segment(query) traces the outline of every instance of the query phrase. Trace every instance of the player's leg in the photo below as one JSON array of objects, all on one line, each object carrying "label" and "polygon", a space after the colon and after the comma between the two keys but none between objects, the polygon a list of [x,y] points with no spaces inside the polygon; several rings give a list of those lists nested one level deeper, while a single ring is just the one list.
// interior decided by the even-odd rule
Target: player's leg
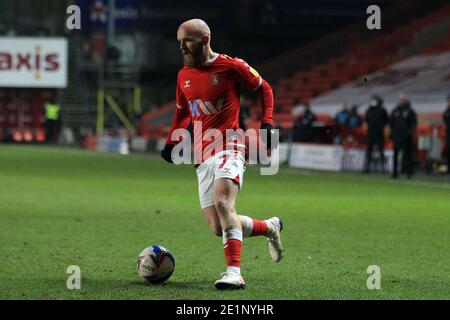
[{"label": "player's leg", "polygon": [[216,210],[214,205],[208,207],[203,209],[203,213],[211,231],[214,235],[222,237],[223,234],[221,224]]},{"label": "player's leg", "polygon": [[222,230],[220,222],[214,204],[214,197],[213,193],[214,187],[214,176],[210,161],[207,161],[199,166],[197,169],[198,183],[198,187],[200,203],[204,216],[207,222],[212,233],[219,236],[222,236]]},{"label": "player's leg", "polygon": [[[267,237],[269,252],[273,261],[277,262],[280,261],[283,256],[283,246],[282,248],[280,233],[283,228],[283,222],[279,217],[274,217],[264,220],[260,220],[244,215],[237,214],[241,224],[243,238],[259,236]],[[211,206],[203,209],[203,213],[206,220],[212,233],[217,236],[222,236],[222,226],[217,212],[215,206]]]},{"label": "player's leg", "polygon": [[[267,220],[258,220],[245,215],[238,215],[239,221],[240,221],[243,235],[244,238],[248,237],[261,236],[268,236],[269,232],[269,228],[273,225]],[[218,213],[214,205],[208,207],[203,209],[203,214],[205,218],[212,233],[217,236],[222,236],[222,228]]]},{"label": "player's leg", "polygon": [[[245,164],[244,157],[235,152],[225,152],[217,157],[217,162],[209,161],[210,165],[201,165],[197,170],[199,181],[200,200],[205,218],[213,234],[218,235],[222,233],[222,225],[215,207],[213,198],[214,182],[212,179],[219,178],[226,178],[234,183],[233,187],[238,186],[238,191],[242,188],[244,180]],[[278,262],[283,256],[283,248],[281,244],[280,232],[283,228],[283,223],[279,218],[275,217],[265,220],[259,220],[243,215],[238,215],[241,225],[243,237],[263,236],[267,237],[269,250],[272,260]]]},{"label": "player's leg", "polygon": [[273,217],[269,219],[263,220],[259,220],[243,215],[238,215],[241,222],[244,239],[246,237],[263,236],[267,237],[267,243],[269,248],[269,252],[273,261],[278,262],[282,259],[284,250],[281,241],[281,237],[280,233],[283,228],[283,221],[277,217]]},{"label": "player's leg", "polygon": [[221,226],[222,226],[224,251],[226,259],[227,271],[224,273],[222,278],[215,283],[216,288],[221,289],[231,289],[244,288],[245,284],[240,274],[240,261],[242,250],[242,230],[240,220],[235,210],[235,200],[239,190],[238,185],[230,179],[226,178],[218,178],[214,184],[214,203]]},{"label": "player's leg", "polygon": [[269,230],[269,226],[267,222],[264,220],[258,220],[245,215],[238,215],[239,219],[241,223],[243,233],[243,237],[266,236],[267,236]]}]

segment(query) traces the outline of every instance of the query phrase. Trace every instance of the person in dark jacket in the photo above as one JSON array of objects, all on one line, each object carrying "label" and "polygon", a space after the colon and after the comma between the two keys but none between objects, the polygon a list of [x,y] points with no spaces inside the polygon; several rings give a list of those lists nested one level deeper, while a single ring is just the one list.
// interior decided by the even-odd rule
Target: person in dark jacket
[{"label": "person in dark jacket", "polygon": [[402,153],[402,172],[406,172],[409,179],[413,173],[413,137],[417,124],[417,116],[415,112],[404,94],[400,94],[398,100],[398,104],[392,112],[390,119],[391,134],[394,142],[394,158],[392,178],[398,178],[398,157],[400,150]]},{"label": "person in dark jacket", "polygon": [[446,143],[445,152],[447,159],[447,173],[450,174],[450,93],[447,97],[447,103],[448,105],[443,117],[444,123],[446,127]]},{"label": "person in dark jacket", "polygon": [[374,146],[376,146],[378,151],[380,155],[381,163],[381,168],[383,171],[385,159],[384,154],[384,145],[385,141],[384,136],[384,128],[389,122],[387,110],[383,106],[383,100],[378,96],[374,94],[371,99],[369,108],[366,113],[366,120],[368,128],[367,141],[366,158],[366,162],[364,172],[369,173],[372,159],[372,155]]},{"label": "person in dark jacket", "polygon": [[309,104],[305,104],[305,109],[304,113],[300,116],[294,124],[293,132],[294,134],[293,140],[300,142],[314,142],[314,129],[313,125],[316,118],[315,114],[311,110]]}]

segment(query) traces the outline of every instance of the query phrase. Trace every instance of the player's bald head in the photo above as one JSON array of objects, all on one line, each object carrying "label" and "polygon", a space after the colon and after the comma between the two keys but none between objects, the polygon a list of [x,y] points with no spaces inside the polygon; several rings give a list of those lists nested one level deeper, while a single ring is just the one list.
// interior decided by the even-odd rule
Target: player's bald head
[{"label": "player's bald head", "polygon": [[182,30],[188,34],[193,35],[200,37],[206,36],[210,37],[211,36],[211,32],[209,27],[206,23],[206,22],[200,19],[191,19],[184,22],[179,26],[178,31]]},{"label": "player's bald head", "polygon": [[183,56],[183,62],[185,66],[193,66],[198,65],[207,60],[209,56],[213,55],[210,45],[211,33],[207,24],[202,19],[192,19],[182,23],[179,27],[177,33],[177,40],[180,45],[180,49]]}]

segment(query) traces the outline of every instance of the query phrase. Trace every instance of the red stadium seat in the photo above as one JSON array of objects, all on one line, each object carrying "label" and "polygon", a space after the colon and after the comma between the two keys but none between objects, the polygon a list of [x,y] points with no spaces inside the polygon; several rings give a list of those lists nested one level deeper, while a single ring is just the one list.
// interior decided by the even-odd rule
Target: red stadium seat
[{"label": "red stadium seat", "polygon": [[35,141],[40,142],[45,142],[45,133],[44,129],[39,128],[35,130],[35,134],[34,137]]}]

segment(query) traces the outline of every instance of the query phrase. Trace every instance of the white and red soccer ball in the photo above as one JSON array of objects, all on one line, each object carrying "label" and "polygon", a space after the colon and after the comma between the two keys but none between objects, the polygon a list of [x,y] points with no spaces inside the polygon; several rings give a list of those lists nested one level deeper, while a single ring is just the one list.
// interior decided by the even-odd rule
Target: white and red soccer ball
[{"label": "white and red soccer ball", "polygon": [[175,260],[172,254],[165,248],[161,246],[157,245],[152,245],[152,246],[145,248],[139,255],[137,259],[137,270],[138,274],[144,278],[148,282],[154,284],[161,283],[165,281],[170,278],[174,271],[175,265]]}]

